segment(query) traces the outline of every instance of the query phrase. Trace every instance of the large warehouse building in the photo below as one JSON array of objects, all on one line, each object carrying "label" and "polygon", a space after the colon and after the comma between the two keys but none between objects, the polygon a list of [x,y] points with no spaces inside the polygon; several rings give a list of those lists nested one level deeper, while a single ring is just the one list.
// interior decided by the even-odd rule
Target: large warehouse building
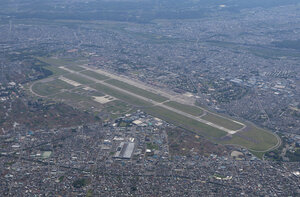
[{"label": "large warehouse building", "polygon": [[130,142],[121,142],[118,148],[117,147],[117,152],[116,152],[114,157],[116,158],[129,159],[130,159],[133,153],[134,149],[134,143]]}]

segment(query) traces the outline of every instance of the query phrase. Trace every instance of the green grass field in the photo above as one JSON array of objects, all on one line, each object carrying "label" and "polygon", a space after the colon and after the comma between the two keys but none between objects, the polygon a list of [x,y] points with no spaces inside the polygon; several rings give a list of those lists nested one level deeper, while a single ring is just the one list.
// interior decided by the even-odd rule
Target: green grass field
[{"label": "green grass field", "polygon": [[146,108],[143,110],[152,115],[170,122],[174,124],[190,130],[192,130],[200,135],[204,136],[210,139],[217,138],[219,138],[226,135],[227,134],[226,132],[210,126],[193,119],[187,117],[169,110],[162,107],[156,106],[152,107]]},{"label": "green grass field", "polygon": [[64,77],[77,82],[81,84],[90,84],[95,83],[95,82],[84,77],[82,77],[76,74],[73,73],[71,74],[64,75]]},{"label": "green grass field", "polygon": [[110,79],[105,82],[115,86],[131,92],[138,95],[142,96],[146,98],[148,98],[157,102],[162,102],[168,100],[168,98],[162,96],[151,92],[137,87],[121,81],[114,79]]},{"label": "green grass field", "polygon": [[127,112],[131,110],[132,108],[131,106],[126,103],[123,102],[119,100],[116,100],[112,101],[104,105],[104,109],[108,112],[114,114],[122,114]]},{"label": "green grass field", "polygon": [[51,66],[44,66],[44,68],[53,72],[53,75],[61,75],[69,73],[68,71],[58,68],[61,66],[65,66],[69,69],[75,71],[82,71],[85,69],[77,65],[82,63],[82,60],[80,60],[81,62],[77,61],[80,59],[61,59],[42,57],[36,57],[37,59],[50,65]]},{"label": "green grass field", "polygon": [[245,130],[234,134],[230,140],[226,140],[222,143],[229,144],[234,144],[243,146],[255,152],[256,151],[264,151],[276,145],[278,141],[274,134],[270,133],[263,129],[257,127],[253,125],[249,124]]},{"label": "green grass field", "polygon": [[48,70],[52,72],[53,73],[52,76],[57,76],[66,74],[70,73],[68,71],[61,69],[57,67],[51,66],[47,66],[43,67],[43,68]]},{"label": "green grass field", "polygon": [[60,92],[60,90],[65,89],[70,89],[74,87],[58,79],[55,79],[55,80],[47,82],[40,82],[36,83],[32,86],[32,90],[36,93],[42,96],[47,96],[55,94]]},{"label": "green grass field", "polygon": [[152,104],[148,102],[130,95],[126,93],[124,93],[118,90],[114,89],[102,84],[96,83],[98,84],[95,84],[91,85],[91,87],[105,94],[107,94],[124,101],[132,105],[137,106],[144,107],[148,107],[152,105]]},{"label": "green grass field", "polygon": [[60,93],[53,96],[51,98],[57,99],[61,99],[65,100],[68,105],[70,103],[68,102],[77,103],[81,101],[92,101],[92,98],[87,96],[84,96],[79,94],[68,92],[62,92],[64,93]]},{"label": "green grass field", "polygon": [[88,96],[104,96],[106,95],[98,91],[90,91],[83,88],[77,88],[73,90],[72,91],[72,92],[82,94]]},{"label": "green grass field", "polygon": [[71,66],[66,66],[66,68],[67,68],[74,71],[81,71],[85,70],[85,69],[79,66],[73,65]]},{"label": "green grass field", "polygon": [[41,61],[46,63],[50,65],[57,66],[63,66],[69,63],[68,61],[61,59],[52,58],[42,57],[37,57],[37,59],[39,59]]},{"label": "green grass field", "polygon": [[72,58],[57,58],[41,57],[36,57],[37,59],[50,65],[56,66],[56,67],[60,66],[75,65],[82,64],[84,60],[85,59],[75,58],[76,59]]},{"label": "green grass field", "polygon": [[165,105],[173,108],[184,112],[195,116],[201,116],[199,115],[203,114],[203,110],[198,107],[189,105],[182,104],[175,101],[170,101],[163,104]]},{"label": "green grass field", "polygon": [[205,116],[202,117],[202,119],[206,120],[213,123],[217,124],[224,127],[228,129],[235,130],[241,129],[243,126],[243,125],[236,123],[228,119],[224,118],[220,116],[218,116],[208,112]]},{"label": "green grass field", "polygon": [[88,70],[86,70],[82,72],[81,73],[94,78],[98,80],[102,80],[100,81],[105,80],[110,78],[104,75],[100,74],[99,73]]}]

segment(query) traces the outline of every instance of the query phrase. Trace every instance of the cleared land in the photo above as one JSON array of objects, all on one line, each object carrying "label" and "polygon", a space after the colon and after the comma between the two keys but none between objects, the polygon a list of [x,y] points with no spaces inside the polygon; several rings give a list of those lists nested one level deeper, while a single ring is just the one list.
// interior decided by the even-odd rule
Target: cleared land
[{"label": "cleared land", "polygon": [[202,109],[195,106],[188,105],[179,103],[175,101],[167,101],[169,102],[165,102],[164,105],[169,106],[171,107],[182,111],[195,116],[199,116],[203,114],[203,110]]},{"label": "cleared land", "polygon": [[226,118],[224,118],[220,116],[218,116],[208,112],[205,116],[201,117],[203,119],[219,125],[224,127],[228,129],[237,130],[243,128],[243,125],[235,122]]}]

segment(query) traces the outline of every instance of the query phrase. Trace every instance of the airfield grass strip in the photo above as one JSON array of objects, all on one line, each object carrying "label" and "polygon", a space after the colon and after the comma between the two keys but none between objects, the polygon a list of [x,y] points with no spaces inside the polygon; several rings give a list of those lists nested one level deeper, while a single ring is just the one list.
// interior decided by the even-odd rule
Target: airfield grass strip
[{"label": "airfield grass strip", "polygon": [[56,96],[51,96],[51,98],[60,99],[66,100],[68,103],[71,102],[77,103],[83,101],[92,101],[91,97],[89,97],[82,95],[70,92],[64,92],[60,93],[55,95]]},{"label": "airfield grass strip", "polygon": [[64,75],[64,77],[79,83],[82,84],[91,84],[95,82],[84,77],[82,77],[77,74],[66,74],[68,75]]},{"label": "airfield grass strip", "polygon": [[246,131],[241,131],[233,135],[231,139],[226,140],[220,143],[229,144],[233,144],[240,145],[252,150],[253,151],[265,151],[274,146],[277,144],[278,140],[275,135],[262,129],[250,124],[249,124],[245,130]]},{"label": "airfield grass strip", "polygon": [[52,76],[56,76],[63,75],[69,73],[68,71],[64,70],[54,66],[44,66],[43,68],[52,72]]},{"label": "airfield grass strip", "polygon": [[170,101],[163,104],[165,105],[173,108],[184,112],[195,116],[199,116],[199,115],[203,114],[203,110],[195,106],[183,104],[179,103],[175,101]]},{"label": "airfield grass strip", "polygon": [[51,95],[54,94],[59,93],[61,89],[70,89],[74,86],[72,86],[58,79],[55,79],[55,80],[47,82],[39,82],[34,84],[32,88],[34,92],[35,92],[40,95],[45,96]]},{"label": "airfield grass strip", "polygon": [[105,94],[110,95],[114,97],[124,101],[132,105],[137,106],[146,107],[153,106],[151,105],[153,104],[148,102],[133,96],[115,89],[112,88],[102,84],[96,83],[98,84],[95,84],[91,85],[91,87]]},{"label": "airfield grass strip", "polygon": [[[57,58],[41,57],[36,57],[37,59],[50,65],[58,67],[61,66],[69,66],[73,65],[75,66],[79,64],[82,64],[82,59],[78,58]],[[80,60],[81,60],[81,62],[77,62]]]},{"label": "airfield grass strip", "polygon": [[201,117],[203,119],[208,121],[219,125],[228,129],[235,130],[241,129],[243,126],[243,125],[236,123],[230,120],[214,114],[208,112],[205,116]]},{"label": "airfield grass strip", "polygon": [[67,68],[74,71],[81,71],[85,70],[85,69],[79,66],[73,65],[71,66],[66,66],[66,68]]},{"label": "airfield grass strip", "polygon": [[81,73],[93,78],[97,79],[98,80],[105,80],[110,78],[106,76],[98,73],[96,72],[94,72],[90,70],[84,70],[86,71],[82,71]]},{"label": "airfield grass strip", "polygon": [[192,130],[210,139],[215,138],[219,138],[224,136],[227,134],[226,132],[195,120],[167,109],[159,106],[153,106],[155,107],[146,108],[143,110],[150,114],[157,117],[170,122],[171,123],[184,127],[184,128]]},{"label": "airfield grass strip", "polygon": [[121,81],[114,79],[110,79],[105,82],[115,86],[131,92],[135,94],[137,94],[146,98],[148,98],[157,102],[163,102],[169,99],[165,97],[151,92],[137,87]]}]

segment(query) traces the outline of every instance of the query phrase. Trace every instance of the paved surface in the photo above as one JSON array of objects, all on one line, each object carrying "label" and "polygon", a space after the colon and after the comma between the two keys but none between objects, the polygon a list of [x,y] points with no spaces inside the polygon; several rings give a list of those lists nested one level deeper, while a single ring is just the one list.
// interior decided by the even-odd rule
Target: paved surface
[{"label": "paved surface", "polygon": [[105,80],[99,80],[81,73],[81,71],[74,71],[69,69],[65,67],[59,67],[71,73],[74,73],[80,75],[78,76],[84,77],[97,83],[107,86],[111,88],[130,95],[153,104],[153,106],[155,106],[159,105],[159,106],[179,114],[187,117],[205,124],[210,126],[224,131],[231,135],[245,128],[247,126],[242,123],[236,122],[244,126],[241,129],[235,130],[228,129],[224,127],[208,121],[200,118],[199,116],[195,116],[177,109],[164,105],[163,103],[174,99],[174,96],[170,95],[171,94],[160,92],[162,91],[155,90],[155,92],[153,92],[152,88],[146,87],[142,84],[134,83],[131,81],[122,77],[114,75],[98,69],[93,69],[85,66],[81,66],[83,67],[87,70],[90,70],[109,77],[113,79],[116,79],[127,83],[152,92],[156,94],[160,94],[170,99],[169,100],[162,102],[157,102],[151,99],[142,96],[131,92],[120,88],[105,82]]},{"label": "paved surface", "polygon": [[[127,78],[126,76],[118,76],[99,69],[97,68],[93,68],[80,65],[86,69],[109,77],[112,79],[116,79],[148,91],[168,98],[166,101],[161,102],[157,102],[153,100],[136,94],[123,89],[117,87],[106,82],[106,81],[110,79],[99,80],[84,74],[79,71],[74,71],[69,69],[65,67],[59,67],[71,73],[79,74],[77,75],[89,79],[94,82],[98,83],[127,94],[143,100],[148,102],[152,104],[152,106],[159,106],[192,119],[224,131],[231,135],[243,130],[248,126],[242,123],[225,117],[214,113],[193,104],[195,100],[190,97],[171,92],[171,93],[156,88],[150,87],[141,82]],[[224,127],[214,123],[202,119],[208,112],[217,116],[227,119],[236,123],[242,125],[242,128],[235,130],[228,129]],[[184,112],[163,104],[169,101],[175,101],[184,104],[190,105],[198,108],[204,111],[202,115],[196,116]],[[46,82],[50,80],[54,80],[58,77],[67,76],[67,74],[63,75],[52,77],[35,82],[30,85],[29,89],[31,93],[37,96],[42,97],[49,97],[40,95],[33,91],[32,87],[35,83],[40,82]],[[272,150],[276,148],[281,145],[281,140],[276,134],[272,133],[274,135],[275,135],[278,141],[276,145],[268,149],[267,151]],[[92,88],[90,87],[91,83],[87,85],[83,85],[81,86]],[[266,152],[264,151],[255,151],[258,152]],[[75,87],[71,89],[75,89],[79,87]]]}]

